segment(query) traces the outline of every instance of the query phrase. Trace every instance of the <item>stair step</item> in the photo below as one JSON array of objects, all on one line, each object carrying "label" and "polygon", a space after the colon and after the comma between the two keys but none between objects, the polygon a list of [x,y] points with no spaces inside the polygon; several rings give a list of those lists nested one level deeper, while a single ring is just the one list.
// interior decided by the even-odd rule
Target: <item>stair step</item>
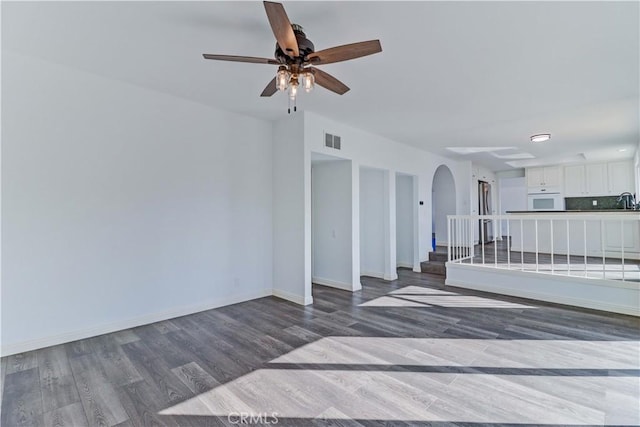
[{"label": "stair step", "polygon": [[423,273],[427,273],[439,275],[446,276],[446,270],[445,263],[441,261],[430,261],[421,263],[421,270]]},{"label": "stair step", "polygon": [[429,252],[429,261],[435,261],[446,262],[448,259],[448,253],[446,252]]}]

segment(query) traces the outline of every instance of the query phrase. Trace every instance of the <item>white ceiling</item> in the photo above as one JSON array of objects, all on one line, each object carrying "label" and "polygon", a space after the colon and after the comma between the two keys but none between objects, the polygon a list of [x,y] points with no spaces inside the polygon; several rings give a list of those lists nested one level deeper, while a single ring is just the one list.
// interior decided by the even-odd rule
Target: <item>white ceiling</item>
[{"label": "white ceiling", "polygon": [[[532,163],[555,163],[564,158],[593,160],[633,156],[640,137],[639,79],[640,73],[639,2],[294,2],[283,3],[292,22],[302,25],[317,49],[379,37],[384,51],[377,55],[322,67],[352,88],[344,97],[319,88],[300,97],[299,107],[426,150],[456,158],[473,160],[494,170],[510,169],[507,163],[524,152],[533,156]],[[286,116],[287,98],[280,92],[270,99],[257,96],[276,71],[274,66],[203,60],[202,53],[214,53],[272,57],[275,43],[261,2],[143,2],[2,2],[2,48],[214,106],[262,118],[277,119]],[[458,155],[445,147],[493,147],[510,149]],[[552,140],[538,146],[529,142],[530,134],[551,132]]]}]

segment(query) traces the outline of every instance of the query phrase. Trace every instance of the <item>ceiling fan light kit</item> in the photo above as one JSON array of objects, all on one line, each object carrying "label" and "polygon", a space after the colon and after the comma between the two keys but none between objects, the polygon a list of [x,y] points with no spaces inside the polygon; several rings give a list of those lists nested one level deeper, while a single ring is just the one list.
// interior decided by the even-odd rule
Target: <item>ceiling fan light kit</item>
[{"label": "ceiling fan light kit", "polygon": [[296,111],[296,101],[300,87],[306,92],[311,92],[316,84],[340,95],[349,91],[349,87],[331,75],[315,67],[321,65],[349,60],[381,52],[382,48],[379,40],[373,40],[334,47],[316,52],[313,43],[308,39],[301,26],[290,22],[282,4],[278,3],[265,1],[264,6],[271,27],[277,42],[275,52],[274,59],[242,56],[209,54],[203,54],[205,59],[278,65],[276,76],[269,82],[261,94],[262,97],[269,97],[279,91],[288,91],[289,109],[290,114],[292,102],[294,111]]}]

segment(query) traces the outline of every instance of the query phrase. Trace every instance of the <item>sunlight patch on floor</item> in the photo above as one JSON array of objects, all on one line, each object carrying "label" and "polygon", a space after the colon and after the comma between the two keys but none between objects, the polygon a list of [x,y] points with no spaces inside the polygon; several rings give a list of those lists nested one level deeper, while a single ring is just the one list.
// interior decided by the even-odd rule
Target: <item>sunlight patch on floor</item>
[{"label": "sunlight patch on floor", "polygon": [[640,344],[636,341],[584,341],[562,340],[511,340],[489,339],[365,337],[325,337],[272,360],[271,363],[356,364],[489,367],[555,369],[640,369]]},{"label": "sunlight patch on floor", "polygon": [[383,296],[366,302],[358,305],[361,307],[427,307],[431,306],[423,303],[424,302],[410,300],[407,298],[398,298],[391,296]]},{"label": "sunlight patch on floor", "polygon": [[455,308],[506,308],[521,309],[525,308],[529,309],[537,307],[527,305],[483,297],[463,295],[452,292],[444,291],[436,289],[422,288],[415,286],[408,286],[391,292],[385,296],[379,297],[361,304],[358,306],[365,307],[428,307],[435,306]]},{"label": "sunlight patch on floor", "polygon": [[522,423],[588,425],[640,424],[640,379],[637,374],[640,357],[640,344],[636,341],[514,340],[362,337],[325,337],[275,359],[260,369],[161,411],[161,415],[225,416],[235,413],[277,413],[280,418],[322,418],[339,419],[441,421],[487,423]]},{"label": "sunlight patch on floor", "polygon": [[[433,373],[334,371],[261,369],[161,411],[160,415],[173,415],[226,416],[234,412],[263,413],[276,413],[281,418],[306,418],[327,417],[338,419],[442,421],[493,423],[518,423],[586,425],[637,424],[640,419],[632,406],[623,412],[620,402],[607,399],[608,390],[639,388],[638,378],[620,377],[549,377],[545,376],[459,375],[452,381],[449,374]],[[596,391],[603,399],[586,399],[581,403],[565,399],[566,394],[592,396],[584,390]]]}]

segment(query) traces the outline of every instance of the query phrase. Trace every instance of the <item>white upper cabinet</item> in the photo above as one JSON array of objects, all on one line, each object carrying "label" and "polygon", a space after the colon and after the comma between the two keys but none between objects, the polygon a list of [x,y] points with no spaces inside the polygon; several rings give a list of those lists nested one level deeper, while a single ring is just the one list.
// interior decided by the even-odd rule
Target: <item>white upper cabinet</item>
[{"label": "white upper cabinet", "polygon": [[565,167],[565,180],[564,178],[565,185],[565,189],[564,193],[565,197],[580,197],[584,196],[586,192],[585,179],[585,167],[582,165],[573,165]]},{"label": "white upper cabinet", "polygon": [[557,166],[552,166],[550,167],[544,167],[544,186],[555,187],[559,187],[562,181],[561,176],[561,168]]},{"label": "white upper cabinet", "polygon": [[607,168],[607,163],[602,163],[600,164],[591,164],[585,165],[585,171],[586,191],[588,195],[602,195],[607,194],[608,189]]},{"label": "white upper cabinet", "polygon": [[542,186],[544,181],[544,168],[540,167],[541,168],[529,168],[526,170],[527,178],[527,187],[533,187]]},{"label": "white upper cabinet", "polygon": [[626,191],[633,192],[634,184],[632,161],[616,161],[616,162],[574,165],[564,167],[564,197],[593,197],[611,195],[618,195]]},{"label": "white upper cabinet", "polygon": [[634,192],[634,187],[633,166],[631,161],[619,161],[608,163],[608,195],[618,195],[624,192]]},{"label": "white upper cabinet", "polygon": [[558,166],[550,166],[548,167],[543,167],[529,168],[526,170],[527,182],[528,187],[535,187],[539,188],[552,187],[559,187],[561,184],[561,168]]}]

